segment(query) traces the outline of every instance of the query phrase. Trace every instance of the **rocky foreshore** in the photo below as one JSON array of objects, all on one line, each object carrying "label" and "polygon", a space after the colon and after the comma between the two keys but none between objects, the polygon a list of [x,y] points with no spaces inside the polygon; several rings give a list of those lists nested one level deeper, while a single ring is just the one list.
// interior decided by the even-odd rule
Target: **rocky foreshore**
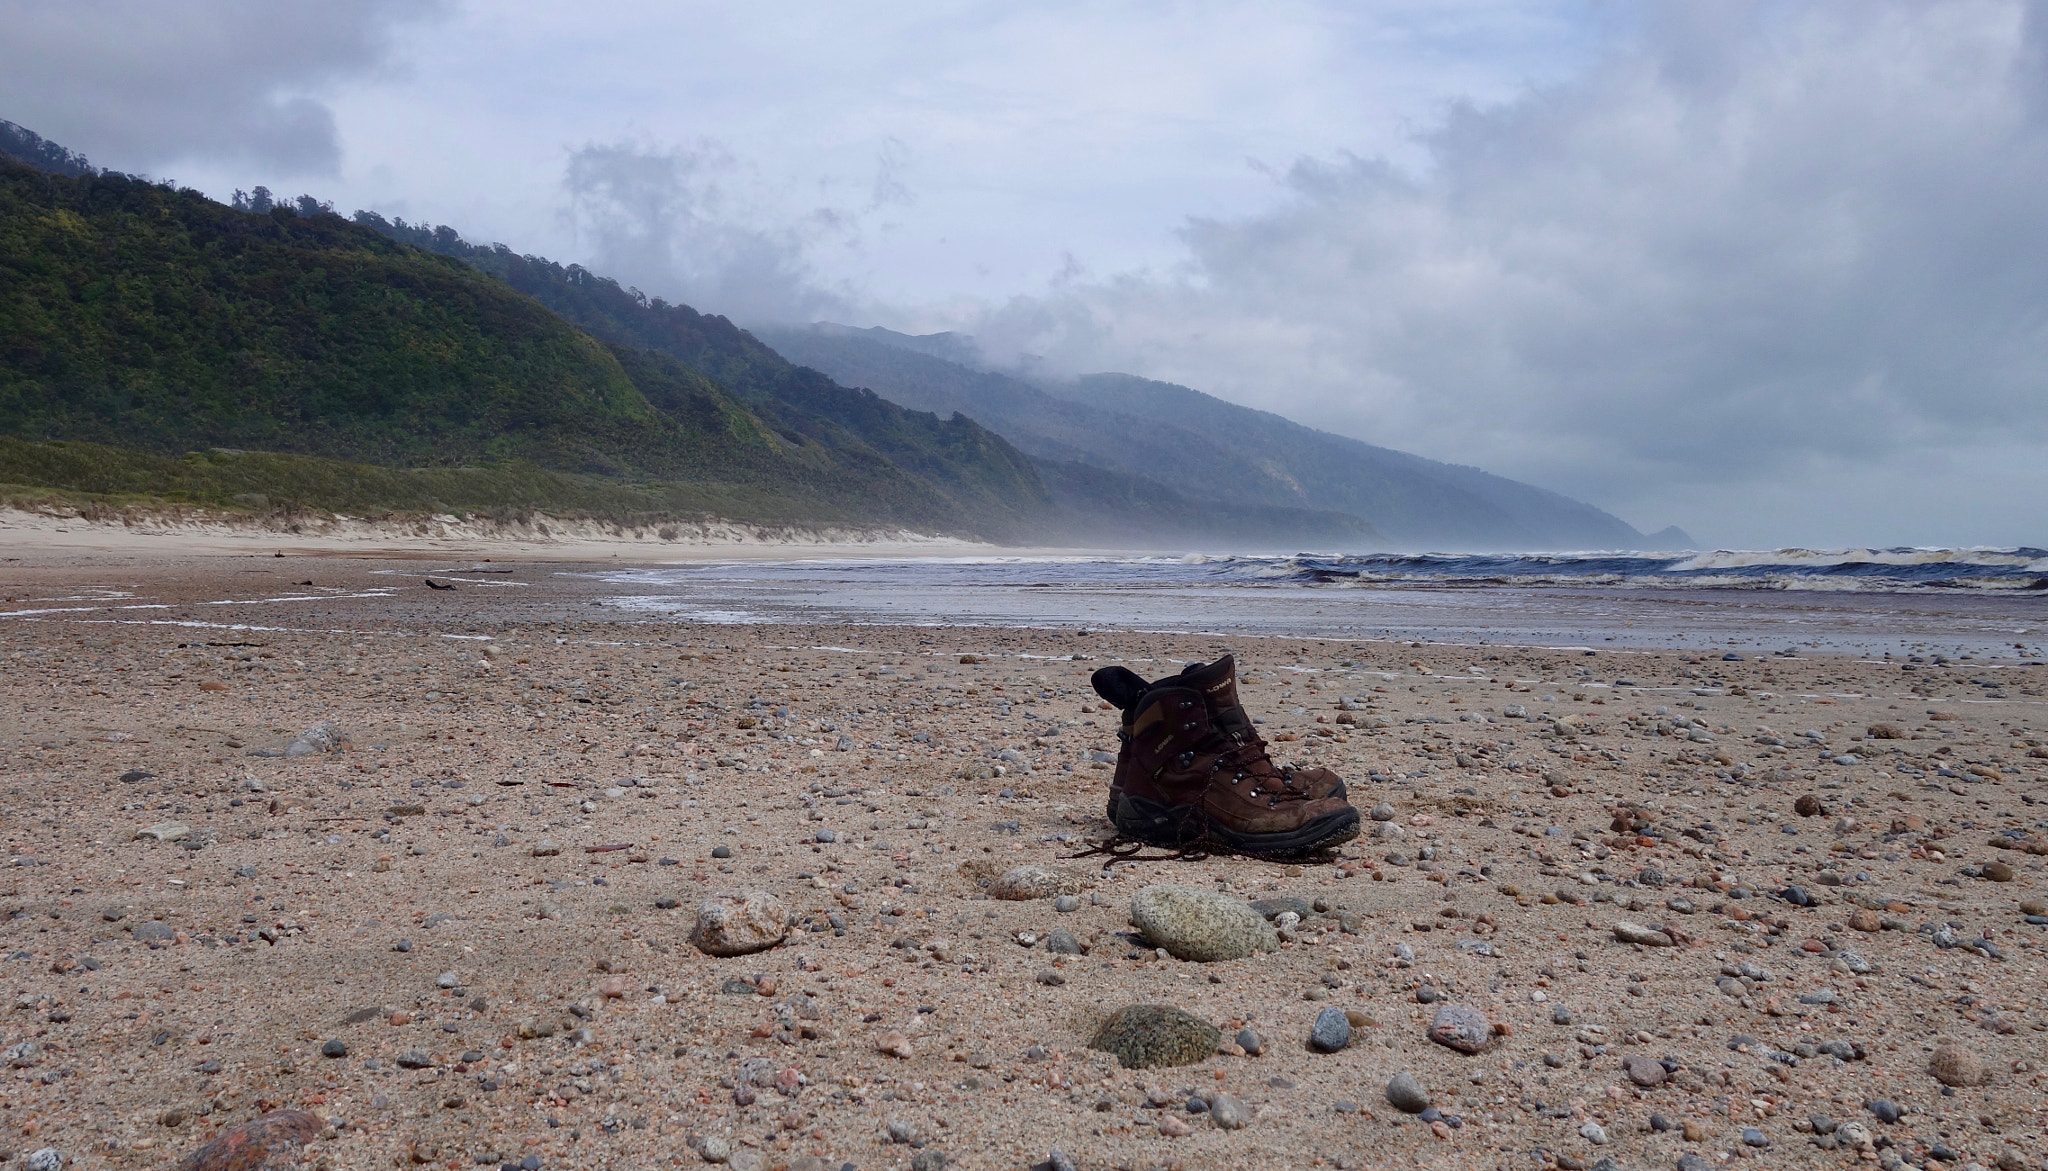
[{"label": "rocky foreshore", "polygon": [[[674,626],[599,605],[595,584],[534,565],[440,575],[442,592],[372,561],[244,557],[161,567],[112,561],[0,566],[0,762],[8,852],[0,1118],[19,1166],[228,1168],[265,1143],[271,1166],[890,1168],[1505,1167],[1601,1168],[2046,1166],[2048,668],[2019,661],[1893,661],[924,627]],[[1297,861],[1097,854],[1117,718],[1089,690],[1088,673],[1114,661],[1153,677],[1230,650],[1276,760],[1317,762],[1345,775],[1367,831],[1336,854]]]}]

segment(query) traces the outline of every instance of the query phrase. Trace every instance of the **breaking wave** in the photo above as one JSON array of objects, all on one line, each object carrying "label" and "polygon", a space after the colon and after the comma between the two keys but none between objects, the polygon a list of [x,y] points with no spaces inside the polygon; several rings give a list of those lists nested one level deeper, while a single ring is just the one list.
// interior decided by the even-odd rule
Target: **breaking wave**
[{"label": "breaking wave", "polygon": [[1668,553],[1603,551],[1535,554],[1425,554],[1299,555],[1283,557],[1190,557],[1179,564],[1210,581],[1339,586],[1552,586],[1893,592],[1950,591],[2040,592],[2048,597],[2048,550],[2027,547],[1962,549],[1901,547],[1821,550],[1805,549]]}]

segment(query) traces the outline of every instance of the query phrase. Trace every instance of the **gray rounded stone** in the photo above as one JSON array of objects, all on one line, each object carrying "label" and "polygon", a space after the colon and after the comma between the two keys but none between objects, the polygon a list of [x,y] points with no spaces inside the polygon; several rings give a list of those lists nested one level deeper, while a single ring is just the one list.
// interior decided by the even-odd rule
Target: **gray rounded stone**
[{"label": "gray rounded stone", "polygon": [[1247,904],[1213,892],[1165,883],[1144,888],[1132,900],[1130,921],[1153,946],[1162,948],[1180,960],[1210,962],[1243,958],[1260,951],[1277,951],[1279,940],[1272,926]]},{"label": "gray rounded stone", "polygon": [[1400,1071],[1388,1082],[1384,1092],[1389,1105],[1406,1113],[1417,1114],[1430,1107],[1431,1098],[1423,1083],[1413,1074],[1407,1071]]},{"label": "gray rounded stone", "polygon": [[1045,946],[1047,951],[1054,954],[1078,955],[1083,954],[1083,949],[1077,937],[1071,932],[1063,928],[1056,928],[1045,937]]},{"label": "gray rounded stone", "polygon": [[1215,1126],[1220,1129],[1231,1130],[1244,1128],[1251,1120],[1251,1113],[1246,1104],[1231,1094],[1218,1092],[1213,1096],[1208,1105],[1208,1112]]},{"label": "gray rounded stone", "polygon": [[1383,802],[1374,806],[1370,812],[1371,819],[1377,822],[1389,822],[1393,820],[1397,813],[1391,804]]},{"label": "gray rounded stone", "polygon": [[1263,1041],[1256,1032],[1247,1027],[1239,1030],[1234,1039],[1235,1043],[1244,1050],[1248,1056],[1259,1056],[1263,1048]]},{"label": "gray rounded stone", "polygon": [[1476,1008],[1454,1004],[1443,1004],[1437,1010],[1428,1031],[1431,1040],[1461,1052],[1475,1054],[1481,1051],[1490,1043],[1492,1036],[1492,1023]]},{"label": "gray rounded stone", "polygon": [[1213,1056],[1221,1042],[1220,1030],[1208,1022],[1179,1009],[1160,1005],[1139,1005],[1122,1008],[1107,1018],[1089,1047],[1115,1055],[1124,1068],[1146,1068],[1194,1064]]},{"label": "gray rounded stone", "polygon": [[1308,1042],[1312,1049],[1324,1053],[1334,1053],[1346,1047],[1351,1039],[1351,1026],[1344,1010],[1332,1007],[1322,1009],[1314,1023]]},{"label": "gray rounded stone", "polygon": [[1624,1070],[1629,1080],[1639,1087],[1650,1088],[1663,1084],[1669,1078],[1669,1073],[1660,1060],[1644,1055],[1633,1055],[1624,1060]]}]

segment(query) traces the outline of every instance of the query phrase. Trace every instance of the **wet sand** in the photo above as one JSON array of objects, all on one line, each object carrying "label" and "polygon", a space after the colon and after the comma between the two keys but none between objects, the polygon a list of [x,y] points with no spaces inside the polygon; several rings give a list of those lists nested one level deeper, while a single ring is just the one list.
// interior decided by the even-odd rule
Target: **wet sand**
[{"label": "wet sand", "polygon": [[[0,565],[0,792],[8,834],[4,1131],[19,1154],[50,1146],[83,1167],[167,1165],[222,1130],[282,1107],[319,1115],[305,1166],[685,1167],[722,1153],[734,1166],[1025,1168],[1062,1150],[1078,1168],[1615,1166],[1856,1164],[1857,1150],[1814,1146],[1810,1118],[1851,1121],[1921,1165],[2039,1166],[2048,1144],[2042,907],[2048,844],[2048,667],[1658,650],[1562,650],[970,627],[673,624],[612,605],[591,564],[34,551],[17,544]],[[1099,839],[1116,720],[1088,690],[1087,674],[1114,661],[1152,677],[1230,650],[1278,760],[1327,763],[1390,817],[1333,856],[1290,864],[1229,857],[1115,864],[1077,856]],[[1163,958],[1128,926],[1130,896],[1153,881],[1309,904],[1276,953],[1210,965]],[[1221,1027],[1227,1050],[1191,1066],[1128,1071],[1087,1044],[1108,1011],[1137,1003],[1176,1005]],[[774,950],[714,959],[689,942],[698,906],[720,890],[772,892],[795,924]],[[988,899],[986,878],[1025,863],[1070,874],[1077,907]],[[1435,999],[1481,1009],[1499,1034],[1475,1056],[1427,1040]],[[1927,1065],[1943,1036],[1979,1057],[1983,1077],[1946,1093]],[[1382,1088],[1403,1069],[1423,1080],[1444,1118],[1427,1122],[1390,1107]],[[1326,1055],[1305,1044],[1318,1012],[1356,1010],[1351,1045]],[[1186,1101],[1225,1092],[1248,1107],[1249,1126],[1223,1130]],[[341,751],[271,756],[323,720],[346,739]],[[1661,929],[1672,947],[1620,942],[1616,922]],[[1088,950],[1056,956],[1039,941],[1058,928]],[[1241,1027],[1262,1039],[1260,1055],[1228,1050]],[[1882,1123],[1864,1105],[1881,1096],[1906,1112]]]}]

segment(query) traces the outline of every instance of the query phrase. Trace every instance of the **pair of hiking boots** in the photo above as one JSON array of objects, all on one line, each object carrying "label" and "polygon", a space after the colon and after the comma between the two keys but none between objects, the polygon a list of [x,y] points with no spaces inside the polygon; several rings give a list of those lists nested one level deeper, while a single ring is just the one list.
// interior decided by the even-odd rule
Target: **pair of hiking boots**
[{"label": "pair of hiking boots", "polygon": [[1357,837],[1361,819],[1348,800],[1343,780],[1325,768],[1277,768],[1237,696],[1234,657],[1225,656],[1212,663],[1193,663],[1176,675],[1149,682],[1125,667],[1113,666],[1096,671],[1090,680],[1098,695],[1122,711],[1119,752],[1108,803],[1108,818],[1122,837],[1151,845],[1172,848],[1194,846],[1274,857],[1309,854]]}]

